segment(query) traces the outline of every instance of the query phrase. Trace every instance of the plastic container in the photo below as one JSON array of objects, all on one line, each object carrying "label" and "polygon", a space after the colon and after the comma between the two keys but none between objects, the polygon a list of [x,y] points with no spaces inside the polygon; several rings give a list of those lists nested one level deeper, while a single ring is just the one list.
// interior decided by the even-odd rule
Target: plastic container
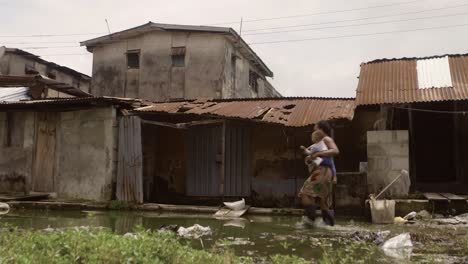
[{"label": "plastic container", "polygon": [[370,200],[370,205],[372,220],[373,223],[378,224],[389,224],[394,222],[395,212],[395,201],[393,200]]}]

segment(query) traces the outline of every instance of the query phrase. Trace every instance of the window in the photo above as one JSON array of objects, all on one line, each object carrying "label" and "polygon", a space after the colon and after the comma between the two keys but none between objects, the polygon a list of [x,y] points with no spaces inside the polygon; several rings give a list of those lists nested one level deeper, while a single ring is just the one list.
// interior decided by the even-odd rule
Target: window
[{"label": "window", "polygon": [[140,63],[140,50],[130,50],[126,52],[127,56],[127,68],[130,69],[139,69]]},{"label": "window", "polygon": [[56,79],[56,74],[54,72],[50,71],[47,73],[47,77],[51,79]]},{"label": "window", "polygon": [[185,67],[185,55],[172,55],[172,66],[175,67]]},{"label": "window", "polygon": [[39,74],[39,72],[35,69],[34,65],[26,64],[25,67],[25,74]]},{"label": "window", "polygon": [[173,47],[171,49],[172,67],[185,67],[185,58],[186,48],[184,47]]},{"label": "window", "polygon": [[258,92],[258,81],[259,75],[255,72],[250,70],[249,73],[249,86],[256,92]]}]

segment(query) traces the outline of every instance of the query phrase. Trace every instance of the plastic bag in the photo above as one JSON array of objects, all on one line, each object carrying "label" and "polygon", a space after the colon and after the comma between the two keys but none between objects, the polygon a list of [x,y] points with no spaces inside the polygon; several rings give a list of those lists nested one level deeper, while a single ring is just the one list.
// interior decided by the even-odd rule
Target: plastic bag
[{"label": "plastic bag", "polygon": [[409,233],[404,233],[387,240],[382,246],[382,248],[385,254],[385,255],[398,259],[404,259],[409,260],[411,256],[412,252],[412,248],[413,246],[410,235]]},{"label": "plastic bag", "polygon": [[203,236],[212,234],[212,231],[210,227],[204,227],[197,224],[187,228],[181,227],[177,230],[178,235],[185,238],[193,238],[197,239]]}]

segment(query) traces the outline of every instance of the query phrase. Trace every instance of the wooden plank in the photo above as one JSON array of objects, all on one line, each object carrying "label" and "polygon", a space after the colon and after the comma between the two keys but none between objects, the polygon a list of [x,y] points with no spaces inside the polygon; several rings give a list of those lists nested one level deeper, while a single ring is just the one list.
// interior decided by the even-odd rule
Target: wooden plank
[{"label": "wooden plank", "polygon": [[468,200],[465,198],[454,194],[448,193],[441,193],[439,194],[445,197],[450,200]]},{"label": "wooden plank", "polygon": [[39,200],[46,199],[48,198],[49,194],[38,194],[22,195],[18,194],[8,195],[2,194],[4,195],[0,195],[0,201],[6,202],[9,201],[35,201]]},{"label": "wooden plank", "polygon": [[435,193],[423,193],[424,196],[429,200],[445,201],[449,200],[445,197],[440,195],[441,194]]}]

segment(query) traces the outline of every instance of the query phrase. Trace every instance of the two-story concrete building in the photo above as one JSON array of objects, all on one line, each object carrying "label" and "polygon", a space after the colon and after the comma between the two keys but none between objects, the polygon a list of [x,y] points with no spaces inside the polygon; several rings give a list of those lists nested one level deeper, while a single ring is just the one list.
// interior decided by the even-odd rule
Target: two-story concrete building
[{"label": "two-story concrete building", "polygon": [[[22,76],[27,75],[41,75],[59,82],[64,83],[77,88],[86,93],[89,92],[89,89],[91,81],[91,77],[87,75],[67,67],[51,62],[45,60],[36,55],[17,48],[9,48],[2,46],[0,49],[0,75]],[[51,90],[47,97],[60,97],[59,93]]]},{"label": "two-story concrete building", "polygon": [[220,27],[194,26],[149,23],[140,26],[82,42],[93,55],[93,63],[91,93],[98,96],[105,95],[110,96],[140,98],[155,101],[175,100],[185,98],[189,99],[203,97],[219,99],[233,98],[276,97],[281,96],[268,81],[267,77],[273,77],[273,73],[253,50],[249,46],[232,28]]}]

